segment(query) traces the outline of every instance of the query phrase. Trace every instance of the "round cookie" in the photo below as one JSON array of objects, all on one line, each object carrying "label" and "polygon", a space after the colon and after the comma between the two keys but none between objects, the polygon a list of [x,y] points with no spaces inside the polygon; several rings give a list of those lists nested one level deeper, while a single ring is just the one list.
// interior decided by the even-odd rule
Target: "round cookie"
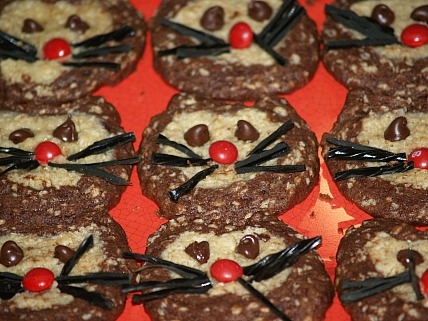
[{"label": "round cookie", "polygon": [[[0,220],[0,245],[1,249],[0,262],[0,319],[13,321],[24,320],[68,321],[75,320],[96,320],[103,321],[116,320],[124,308],[126,297],[121,291],[121,284],[125,285],[130,283],[130,274],[136,266],[131,261],[127,261],[122,258],[122,253],[129,251],[126,236],[120,225],[111,219],[107,213],[88,213],[87,217],[81,217],[72,224],[60,224],[49,227],[44,226],[24,225],[16,221]],[[102,276],[103,283],[96,284],[89,282],[90,277],[85,277],[78,282],[68,282],[60,278],[84,276],[90,273],[100,273],[101,271],[107,274],[120,273],[120,282],[114,285],[108,283],[106,276]],[[54,274],[55,280],[52,286],[38,292],[32,292],[37,283],[29,281],[34,273],[39,273],[41,282],[49,283],[49,279],[42,274],[40,268],[46,269]],[[94,246],[89,246],[69,272],[63,272],[65,266],[71,267],[69,262],[71,257],[77,252],[81,243],[91,245],[90,235]],[[12,278],[10,272],[15,279],[24,277],[22,284]],[[88,293],[81,297],[83,291]],[[85,297],[93,301],[87,301]]]},{"label": "round cookie", "polygon": [[[368,88],[380,94],[399,96],[428,96],[428,90],[428,43],[424,43],[422,33],[428,34],[428,23],[426,19],[426,1],[420,0],[405,2],[399,0],[383,1],[374,1],[338,0],[333,2],[331,6],[326,6],[327,17],[322,30],[322,36],[324,44],[322,59],[327,70],[340,82],[350,89],[361,88]],[[415,41],[401,40],[403,30],[405,35],[410,34],[411,39],[418,39],[412,28],[415,23],[420,30],[421,40],[416,47],[411,47]]]},{"label": "round cookie", "polygon": [[[404,223],[388,219],[374,219],[363,222],[362,226],[357,228],[351,227],[341,241],[337,255],[337,263],[335,283],[344,306],[354,321],[373,320],[409,320],[420,321],[425,320],[428,313],[428,287],[422,288],[420,280],[428,268],[428,234]],[[400,278],[405,279],[402,285],[392,287],[383,292],[360,299],[356,297],[359,291],[351,289],[344,289],[348,282],[355,282],[362,287],[361,292],[371,293],[370,278],[375,285],[376,281],[372,278],[379,278],[386,286]],[[414,271],[417,278],[416,283],[421,286],[422,296],[418,298],[406,274],[410,270],[406,260],[409,260],[409,251],[413,252],[415,267]]]},{"label": "round cookie", "polygon": [[[319,256],[315,250],[310,250],[301,255],[295,263],[281,271],[277,271],[268,278],[250,282],[252,273],[246,271],[246,267],[261,261],[265,256],[282,251],[304,240],[303,236],[276,218],[260,221],[254,217],[243,226],[224,225],[222,221],[208,221],[204,218],[189,220],[180,217],[165,224],[149,238],[146,253],[147,255],[185,266],[206,274],[212,287],[206,292],[199,294],[194,294],[189,291],[174,293],[161,298],[145,301],[144,306],[153,321],[177,319],[182,320],[279,320],[277,316],[264,304],[251,294],[237,281],[225,282],[217,281],[211,267],[225,259],[238,263],[245,270],[242,278],[248,282],[279,310],[294,321],[313,320],[323,320],[326,311],[332,301],[334,293],[330,279]],[[165,281],[172,279],[186,279],[161,267],[157,268],[146,262],[143,267],[153,267],[143,269],[139,275],[139,283]],[[140,298],[138,294],[133,297],[133,303],[139,302]],[[261,268],[262,274],[268,270],[266,266]]]},{"label": "round cookie", "polygon": [[[406,98],[382,96],[363,90],[355,90],[348,94],[344,107],[330,133],[324,135],[321,144],[323,148],[322,154],[329,170],[334,178],[340,192],[349,200],[372,216],[398,219],[414,224],[428,224],[428,170],[423,168],[423,160],[428,144],[428,139],[426,135],[428,120],[428,107],[426,98]],[[360,146],[343,147],[343,154],[349,153],[349,159],[340,159],[340,147],[331,138],[366,146],[362,150]],[[407,161],[418,154],[413,163]],[[378,159],[378,161],[368,162],[369,158]],[[359,159],[356,157],[365,155],[369,156]],[[357,174],[354,177],[347,175],[351,173]]]},{"label": "round cookie", "polygon": [[[166,111],[153,117],[144,132],[139,151],[142,159],[138,166],[138,170],[143,193],[158,204],[161,216],[169,219],[179,215],[221,218],[235,224],[243,224],[247,214],[261,210],[273,215],[279,215],[305,199],[318,181],[319,163],[316,137],[285,99],[263,97],[252,106],[224,101],[198,99],[191,95],[181,94],[173,97],[168,106]],[[231,145],[229,151],[237,153],[221,152],[222,141]],[[221,159],[223,154],[227,157],[233,157],[225,164]],[[182,146],[171,146],[172,142],[177,143]]]},{"label": "round cookie", "polygon": [[30,101],[45,102],[70,101],[84,96],[105,85],[117,84],[135,70],[137,63],[143,52],[145,44],[145,35],[147,27],[141,14],[126,0],[97,1],[87,0],[76,1],[72,0],[4,0],[0,5],[0,41],[2,49],[0,51],[0,76],[4,81],[6,99],[14,102],[25,103]]},{"label": "round cookie", "polygon": [[[131,142],[135,140],[134,133],[125,133],[120,126],[120,118],[115,108],[101,97],[88,97],[60,105],[28,108],[26,112],[7,110],[0,110],[2,125],[0,132],[0,183],[2,187],[0,191],[0,220],[18,219],[24,224],[42,223],[47,224],[70,223],[84,212],[92,210],[109,210],[117,204],[128,183],[132,163],[137,163]],[[23,106],[19,105],[15,108],[18,110]]]},{"label": "round cookie", "polygon": [[[295,1],[270,0],[266,1],[242,1],[236,4],[226,0],[211,1],[207,0],[175,0],[163,2],[152,21],[154,60],[154,67],[167,83],[180,90],[208,98],[242,100],[256,100],[263,94],[290,93],[308,83],[316,71],[319,60],[319,42],[316,24],[307,15],[304,9]],[[242,29],[244,34],[242,38],[249,39],[248,43],[241,39],[241,31],[235,36],[236,40],[229,40],[230,30],[238,23],[246,23]],[[249,38],[254,31],[254,41],[245,36],[246,31]]]}]

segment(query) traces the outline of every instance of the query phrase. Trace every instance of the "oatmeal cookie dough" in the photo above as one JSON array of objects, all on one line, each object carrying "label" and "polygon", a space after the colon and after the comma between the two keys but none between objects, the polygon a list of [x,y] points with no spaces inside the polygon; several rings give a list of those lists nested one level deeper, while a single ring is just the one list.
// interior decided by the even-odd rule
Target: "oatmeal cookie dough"
[{"label": "oatmeal cookie dough", "polygon": [[[408,46],[401,38],[404,30],[410,26],[416,24],[422,29],[428,29],[428,24],[426,18],[427,3],[423,0],[405,1],[396,0],[386,1],[375,1],[337,0],[332,3],[333,7],[345,10],[352,10],[355,14],[368,19],[372,18],[383,23],[385,27],[391,27],[397,43],[384,46],[372,45],[367,46],[336,49],[337,48],[327,49],[333,41],[361,40],[367,36],[336,21],[328,14],[322,30],[322,36],[324,47],[322,59],[328,71],[340,82],[350,89],[361,88],[368,88],[380,94],[415,97],[428,95],[428,43],[415,47]],[[350,22],[358,23],[352,18]]]},{"label": "oatmeal cookie dough", "polygon": [[[143,193],[158,204],[160,210],[159,215],[169,219],[179,215],[219,218],[241,225],[247,214],[261,210],[273,215],[279,215],[305,199],[318,182],[319,162],[317,154],[317,140],[305,122],[284,99],[264,97],[250,107],[243,104],[223,101],[198,99],[192,95],[180,94],[173,97],[168,106],[166,111],[153,117],[144,132],[139,150],[142,160],[138,165],[138,170]],[[180,144],[197,155],[191,156],[170,145],[171,141]],[[261,142],[272,137],[271,141],[260,150],[248,156]],[[255,157],[266,161],[241,166],[241,161],[246,161]],[[278,128],[283,128],[291,125],[276,138],[275,133]],[[221,147],[224,141],[230,150],[223,153]],[[227,163],[222,162],[221,156],[232,157]],[[292,165],[291,172],[278,172],[282,169],[289,169]],[[195,179],[200,175],[204,175],[203,179]],[[261,152],[267,152],[266,159]],[[276,150],[281,154],[270,153]],[[175,162],[175,156],[179,162]]]},{"label": "oatmeal cookie dough", "polygon": [[[286,1],[299,6],[290,10],[300,12],[290,25],[290,30],[284,38],[282,35],[273,49],[282,61],[284,58],[287,62],[284,66],[253,41],[249,47],[241,49],[231,48],[229,52],[224,52],[214,55],[201,55],[183,58],[176,55],[174,50],[183,46],[197,46],[212,47],[211,43],[206,45],[202,42],[179,32],[161,23],[162,18],[214,36],[222,43],[229,44],[229,32],[236,23],[245,22],[256,35],[261,35],[262,30],[273,18],[284,1],[279,0],[231,2],[227,0],[212,1],[206,0],[174,0],[163,2],[151,22],[153,35],[154,67],[167,83],[180,90],[209,98],[241,100],[256,100],[263,94],[290,93],[307,84],[313,76],[317,68],[319,60],[319,41],[316,25],[307,15],[296,2]],[[281,31],[289,27],[280,27]]]},{"label": "oatmeal cookie dough", "polygon": [[[5,83],[6,99],[14,102],[23,103],[34,101],[43,102],[70,101],[86,95],[105,85],[115,85],[134,71],[144,49],[146,31],[147,27],[141,14],[126,0],[84,0],[80,1],[68,0],[4,0],[0,5],[0,25],[2,49],[0,56],[0,76]],[[90,39],[119,30],[123,30],[115,34],[113,39],[107,38],[87,44],[79,44]],[[18,48],[5,39],[8,35],[23,41],[27,45],[18,44]]]},{"label": "oatmeal cookie dough", "polygon": [[[425,149],[428,145],[427,131],[428,127],[428,107],[426,98],[408,98],[381,96],[368,91],[356,90],[348,94],[344,107],[330,133],[324,135],[321,144],[323,148],[322,153],[328,168],[333,177],[340,172],[358,168],[372,167],[396,164],[398,161],[372,162],[353,160],[342,160],[327,158],[328,151],[336,146],[325,140],[330,137],[380,149],[396,154],[405,153],[404,157],[408,159],[412,152],[421,149]],[[398,219],[414,224],[428,224],[428,170],[423,168],[415,168],[404,172],[400,172],[372,177],[355,177],[336,181],[339,191],[349,200],[372,216]],[[402,164],[407,164],[405,160]]]}]

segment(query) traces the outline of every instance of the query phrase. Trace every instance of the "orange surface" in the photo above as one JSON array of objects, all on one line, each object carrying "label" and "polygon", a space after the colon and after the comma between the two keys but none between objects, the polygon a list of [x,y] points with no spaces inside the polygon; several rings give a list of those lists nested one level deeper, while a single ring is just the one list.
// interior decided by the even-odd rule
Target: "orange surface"
[{"label": "orange surface", "polygon": [[[320,234],[323,238],[323,243],[319,250],[329,273],[333,279],[337,247],[344,230],[351,225],[360,223],[369,216],[344,199],[337,190],[323,161],[321,161],[320,183],[305,201],[281,216],[282,220],[310,238]],[[137,136],[136,149],[141,139],[141,134],[152,116],[163,111],[171,97],[176,91],[162,81],[152,68],[152,56],[149,33],[146,49],[137,71],[116,87],[102,89],[95,94],[101,95],[117,107],[122,117],[122,124],[126,131],[134,131]],[[290,95],[284,96],[308,123],[319,139],[323,133],[330,130],[344,103],[347,91],[328,74],[322,65],[320,65],[314,79],[305,87]],[[120,203],[110,214],[123,226],[127,233],[131,247],[134,252],[143,253],[148,236],[156,230],[164,221],[156,216],[156,205],[142,195],[135,169],[132,178],[132,184],[125,193]],[[324,19],[324,6],[327,1],[319,0],[307,0],[306,2],[300,1],[320,27]],[[125,311],[118,321],[150,321],[142,306],[132,306],[129,302]],[[147,20],[153,15],[161,0],[131,0],[137,9],[141,11]],[[327,313],[325,321],[350,321],[336,296],[334,303]]]}]

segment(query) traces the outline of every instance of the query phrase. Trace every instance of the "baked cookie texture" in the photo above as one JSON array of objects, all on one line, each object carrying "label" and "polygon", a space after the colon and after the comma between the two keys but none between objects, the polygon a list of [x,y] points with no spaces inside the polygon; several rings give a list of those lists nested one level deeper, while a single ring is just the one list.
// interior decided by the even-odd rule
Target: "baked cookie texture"
[{"label": "baked cookie texture", "polygon": [[[0,132],[1,160],[0,220],[19,220],[24,224],[70,224],[80,215],[91,210],[109,210],[117,204],[127,185],[132,165],[120,164],[109,166],[91,167],[96,170],[101,170],[120,179],[121,183],[114,184],[97,176],[91,172],[82,173],[78,171],[54,167],[38,159],[34,152],[41,142],[57,145],[62,153],[49,162],[62,165],[69,164],[82,165],[131,158],[134,154],[132,143],[123,144],[105,151],[75,160],[70,160],[66,158],[83,150],[97,142],[123,134],[123,130],[120,126],[120,118],[115,108],[101,97],[87,97],[73,102],[36,108],[26,105],[27,112],[18,111],[23,108],[20,104],[13,110],[0,109],[0,117],[3,123]],[[33,161],[36,168],[20,163],[18,158],[16,163],[9,163],[11,157],[20,158],[11,149],[34,153],[23,157],[28,157],[28,161]]]},{"label": "baked cookie texture", "polygon": [[[228,259],[234,261],[243,267],[256,263],[267,255],[281,251],[305,238],[278,219],[272,218],[266,220],[253,216],[244,227],[225,224],[222,220],[208,220],[204,218],[188,219],[183,217],[172,220],[160,227],[148,240],[146,254],[199,270],[208,274],[212,288],[203,294],[172,294],[164,298],[147,301],[144,305],[152,320],[196,320],[278,320],[278,317],[237,282],[224,283],[216,281],[210,273],[210,266],[219,259]],[[330,279],[316,250],[312,250],[299,257],[295,264],[269,279],[255,282],[251,284],[292,320],[323,320],[326,310],[331,304],[334,293]],[[139,273],[139,281],[165,281],[178,276],[161,268],[146,268]],[[206,251],[198,250],[198,245],[208,242]],[[248,246],[242,246],[243,238],[252,240]],[[258,254],[254,252],[255,243],[259,248]],[[207,258],[205,262],[200,258]]]},{"label": "baked cookie texture", "polygon": [[[406,27],[416,23],[428,27],[427,22],[422,20],[415,20],[411,17],[412,11],[419,7],[426,5],[426,1],[420,0],[405,2],[397,0],[387,1],[372,1],[336,0],[331,5],[340,9],[351,10],[360,16],[371,18],[375,6],[381,4],[387,6],[395,19],[388,26],[393,28],[395,37],[399,43],[385,46],[367,46],[354,48],[323,50],[322,60],[326,68],[335,78],[349,89],[362,88],[368,88],[380,94],[415,97],[428,95],[428,44],[413,48],[405,45],[400,40],[402,32]],[[322,39],[324,46],[333,41],[341,40],[362,39],[366,37],[360,33],[333,20],[331,16],[327,15],[322,31]],[[379,20],[391,21],[391,13],[385,13],[385,9],[381,14],[374,14],[380,16]]]},{"label": "baked cookie texture", "polygon": [[[118,223],[109,217],[108,213],[88,213],[87,217],[81,217],[72,224],[60,224],[49,226],[25,225],[18,221],[1,219],[0,224],[0,244],[2,248],[0,260],[0,273],[12,273],[18,276],[24,276],[34,268],[44,268],[50,270],[56,278],[60,275],[69,255],[77,250],[82,241],[89,236],[93,236],[93,246],[83,254],[69,274],[71,276],[82,276],[88,273],[111,272],[130,275],[136,266],[133,262],[122,258],[122,253],[129,251],[127,240],[125,233]],[[107,308],[96,306],[82,299],[66,293],[60,288],[63,283],[57,279],[51,287],[41,292],[32,292],[25,290],[12,296],[6,294],[7,284],[3,275],[1,279],[2,285],[0,305],[0,319],[13,321],[22,320],[56,320],[60,321],[83,320],[96,320],[103,321],[116,320],[123,310],[125,305],[126,295],[122,294],[120,286],[83,283],[69,285],[100,294],[104,298],[110,301],[111,307]],[[15,243],[12,247],[11,242]]]},{"label": "baked cookie texture", "polygon": [[[352,169],[366,167],[388,165],[388,162],[368,162],[364,161],[331,159],[327,157],[329,149],[337,146],[327,142],[326,138],[332,137],[347,141],[388,151],[394,153],[405,153],[407,158],[414,150],[428,146],[427,130],[428,118],[428,107],[426,98],[407,98],[384,96],[378,95],[366,90],[353,90],[348,95],[344,107],[330,133],[324,134],[321,144],[323,149],[322,154],[329,170],[333,177],[336,173]],[[357,177],[335,181],[339,190],[347,199],[372,216],[398,219],[413,224],[428,225],[428,184],[428,170],[421,168],[415,168],[406,172],[380,175],[375,177]],[[407,121],[405,126],[409,131],[407,137],[402,136],[400,140],[390,141],[385,138],[385,132],[392,122],[400,117],[404,117]],[[398,129],[399,133],[404,129]]]},{"label": "baked cookie texture", "polygon": [[[343,294],[342,285],[344,281],[363,281],[369,278],[381,278],[392,277],[409,269],[402,262],[409,250],[413,250],[416,258],[415,273],[419,279],[428,268],[428,234],[402,222],[386,219],[374,219],[363,222],[361,227],[352,227],[348,229],[340,244],[336,258],[337,262],[335,285],[339,291],[339,295]],[[371,320],[426,320],[428,313],[428,299],[426,295],[420,300],[416,300],[416,296],[410,283],[406,283],[375,295],[349,304],[343,305],[354,321]]]},{"label": "baked cookie texture", "polygon": [[[147,26],[141,14],[126,0],[91,1],[57,0],[44,1],[40,0],[4,0],[0,5],[0,31],[24,41],[35,48],[31,54],[18,50],[19,56],[10,53],[17,49],[2,38],[2,45],[5,52],[0,53],[0,76],[5,84],[5,98],[14,102],[25,103],[30,101],[55,103],[59,101],[69,101],[88,95],[104,85],[115,85],[134,71],[144,49]],[[65,40],[71,47],[71,54],[60,59],[46,58],[45,45],[58,38]],[[94,37],[107,34],[120,29],[126,27],[113,38],[107,41],[78,46],[82,42]],[[67,49],[57,41],[50,53]],[[80,59],[78,55],[92,51]],[[102,53],[93,52],[102,48]],[[117,49],[108,49],[104,47],[114,47]]]},{"label": "baked cookie texture", "polygon": [[[172,98],[166,111],[153,117],[144,132],[139,150],[142,160],[137,166],[142,190],[144,194],[159,205],[159,215],[168,219],[182,215],[189,217],[198,216],[209,218],[222,218],[226,223],[244,224],[246,216],[258,211],[263,211],[272,215],[278,215],[304,200],[318,182],[319,162],[317,154],[317,140],[305,122],[284,99],[264,97],[250,107],[243,104],[224,101],[198,99],[192,95],[180,94]],[[248,159],[247,154],[282,125],[291,119],[294,123],[294,127],[277,137],[264,148],[265,152],[287,143],[290,148],[289,152],[278,157],[268,157],[265,162],[257,165],[263,166],[304,165],[301,171],[287,173],[251,171],[246,173],[238,174],[236,165],[240,160]],[[182,157],[189,157],[163,141],[158,143],[159,133],[170,140],[188,147],[192,151],[208,161],[200,166],[183,164],[177,166],[164,163],[154,163],[154,157],[160,154]],[[220,164],[209,159],[211,146],[219,141],[226,141],[232,143],[238,151],[237,161],[229,164]],[[217,164],[217,168],[180,197],[174,200],[171,196],[172,191],[179,189],[202,171]],[[206,125],[205,134],[194,130],[200,125]],[[245,121],[244,127],[239,125],[238,121]],[[257,132],[255,140],[248,138]],[[199,141],[203,143],[198,146],[193,146]]]},{"label": "baked cookie texture", "polygon": [[[229,53],[223,53],[212,56],[205,56],[189,57],[182,59],[173,54],[161,55],[160,52],[182,46],[191,46],[200,45],[201,41],[178,32],[173,29],[162,24],[161,20],[166,19],[214,36],[229,44],[229,32],[236,22],[246,22],[257,35],[271,21],[283,2],[279,0],[262,1],[272,10],[271,14],[267,13],[268,9],[256,8],[254,15],[260,17],[256,21],[248,12],[251,1],[243,1],[236,4],[226,0],[219,1],[197,0],[190,1],[182,0],[163,1],[151,23],[153,33],[152,42],[154,54],[154,67],[168,84],[182,91],[196,94],[208,98],[242,100],[255,100],[264,94],[290,93],[307,84],[313,76],[319,63],[319,39],[316,25],[305,13],[297,19],[288,34],[279,41],[273,49],[289,62],[284,66],[276,62],[274,58],[253,42],[249,48],[243,49],[231,49]],[[223,15],[224,24],[219,23],[218,14],[206,14],[210,9],[218,7],[213,11],[223,10]],[[207,21],[203,27],[200,22],[205,15]]]}]

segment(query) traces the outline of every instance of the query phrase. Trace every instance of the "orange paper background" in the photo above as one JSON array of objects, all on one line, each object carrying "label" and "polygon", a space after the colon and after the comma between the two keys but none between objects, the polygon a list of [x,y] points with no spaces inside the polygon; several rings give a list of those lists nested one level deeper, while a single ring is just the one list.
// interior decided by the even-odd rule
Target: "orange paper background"
[{"label": "orange paper background", "polygon": [[[282,220],[308,237],[320,235],[324,238],[319,252],[325,263],[327,269],[333,280],[335,264],[335,256],[339,242],[346,228],[370,217],[342,197],[336,188],[322,159],[321,161],[320,183],[305,201],[281,216]],[[95,94],[103,96],[119,110],[125,130],[135,132],[137,136],[136,148],[138,148],[142,133],[152,116],[163,111],[172,95],[178,92],[166,84],[152,68],[151,36],[149,32],[145,53],[138,66],[137,71],[114,88],[103,88]],[[308,123],[319,139],[323,133],[330,130],[345,101],[347,90],[326,72],[321,63],[315,76],[308,85],[292,94],[284,96]],[[156,205],[142,195],[135,169],[131,178],[132,184],[126,191],[119,205],[111,211],[112,216],[121,224],[127,233],[130,245],[134,252],[143,253],[148,236],[156,230],[164,221],[156,216]],[[310,17],[314,19],[320,29],[325,17],[324,4],[332,1],[312,0],[302,2]],[[143,307],[130,305],[129,301],[119,321],[149,321],[150,319],[145,313]],[[325,321],[349,321],[350,319],[336,297],[332,306],[327,312]],[[142,12],[147,20],[152,16],[161,0],[131,0],[135,7]]]}]

